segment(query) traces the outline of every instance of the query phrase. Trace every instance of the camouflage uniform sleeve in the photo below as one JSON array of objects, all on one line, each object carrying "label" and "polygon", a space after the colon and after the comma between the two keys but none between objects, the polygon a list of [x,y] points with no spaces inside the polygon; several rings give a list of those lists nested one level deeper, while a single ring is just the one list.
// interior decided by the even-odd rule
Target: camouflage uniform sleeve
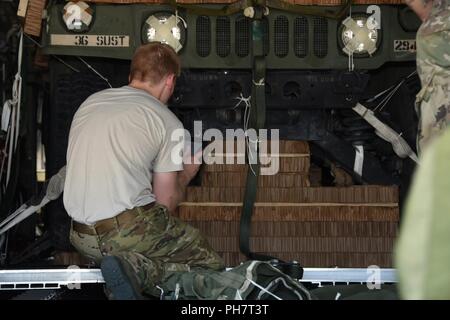
[{"label": "camouflage uniform sleeve", "polygon": [[450,133],[448,129],[445,134],[428,148],[424,154],[419,168],[415,176],[413,185],[409,195],[400,230],[400,234],[395,251],[395,264],[398,272],[400,293],[403,299],[450,299],[450,251],[448,247],[450,240],[450,198],[448,194],[450,187],[450,180],[447,174],[450,170]]},{"label": "camouflage uniform sleeve", "polygon": [[416,107],[419,117],[418,149],[420,153],[423,151],[424,147],[430,144],[434,137],[439,136],[446,128],[450,122],[450,0],[435,0],[429,17],[421,26],[417,33],[417,70],[421,80],[422,88],[417,96]]},{"label": "camouflage uniform sleeve", "polygon": [[184,130],[181,122],[177,121],[163,129],[166,131],[164,132],[162,144],[156,159],[155,160],[153,168],[154,172],[168,172],[179,171],[183,170],[183,165],[182,161],[183,157],[184,139]]}]

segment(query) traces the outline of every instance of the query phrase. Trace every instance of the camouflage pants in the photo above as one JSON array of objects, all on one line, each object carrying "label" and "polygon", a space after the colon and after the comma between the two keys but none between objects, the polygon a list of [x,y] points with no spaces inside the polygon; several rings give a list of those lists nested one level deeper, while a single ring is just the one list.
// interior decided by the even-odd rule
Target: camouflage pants
[{"label": "camouflage pants", "polygon": [[165,207],[161,205],[156,205],[150,209],[146,211],[139,207],[133,209],[136,213],[136,218],[131,222],[117,227],[116,229],[103,234],[92,235],[84,234],[71,230],[70,239],[74,247],[82,254],[98,263],[99,263],[104,255],[115,255],[125,262],[125,266],[135,277],[144,293],[158,297],[160,292],[155,287],[173,272],[188,271],[194,268],[209,268],[215,270],[224,270],[224,265],[222,259],[210,246],[206,240],[201,236],[198,230],[176,218],[170,215]]}]

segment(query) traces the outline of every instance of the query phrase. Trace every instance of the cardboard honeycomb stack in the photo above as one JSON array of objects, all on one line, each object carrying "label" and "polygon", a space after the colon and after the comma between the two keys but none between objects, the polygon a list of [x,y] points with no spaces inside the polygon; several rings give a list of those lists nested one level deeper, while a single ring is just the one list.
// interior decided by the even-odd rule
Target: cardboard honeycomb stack
[{"label": "cardboard honeycomb stack", "polygon": [[[253,251],[268,254],[286,261],[297,260],[305,267],[366,267],[370,265],[377,265],[381,267],[391,267],[393,246],[397,231],[399,215],[397,186],[387,186],[311,187],[308,180],[310,163],[308,143],[297,141],[282,141],[280,145],[280,172],[273,176],[261,176],[252,220],[251,247]],[[221,254],[228,266],[237,265],[246,259],[239,251],[239,224],[245,188],[246,166],[242,164],[212,164],[203,166],[201,174],[201,186],[192,186],[187,189],[186,201],[179,206],[178,214],[181,219],[200,229],[215,250]]]}]

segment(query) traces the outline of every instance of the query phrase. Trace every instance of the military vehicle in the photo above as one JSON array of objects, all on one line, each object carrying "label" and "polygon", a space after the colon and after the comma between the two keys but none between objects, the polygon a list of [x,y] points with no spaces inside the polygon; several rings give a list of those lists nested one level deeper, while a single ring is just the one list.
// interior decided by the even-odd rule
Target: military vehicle
[{"label": "military vehicle", "polygon": [[[12,165],[11,178],[2,200],[2,219],[19,207],[21,203],[43,188],[36,178],[36,139],[40,136],[45,147],[45,167],[47,179],[64,166],[71,119],[79,106],[89,95],[103,89],[127,84],[130,59],[138,46],[153,41],[168,43],[177,51],[182,61],[182,73],[169,106],[191,132],[195,120],[201,120],[204,128],[243,128],[245,117],[244,99],[251,97],[254,127],[278,128],[282,139],[310,141],[312,161],[323,169],[335,162],[358,184],[399,185],[402,200],[408,189],[411,174],[415,164],[414,155],[417,121],[414,109],[414,100],[420,84],[415,72],[415,34],[421,23],[410,9],[397,0],[307,0],[303,1],[259,0],[226,1],[217,1],[99,0],[78,2],[30,0],[25,15],[25,35],[23,39],[22,95],[23,132],[16,157],[21,165]],[[3,265],[16,268],[32,264],[47,265],[42,260],[50,248],[69,249],[68,234],[70,223],[60,198],[47,205],[41,216],[34,216],[9,232],[8,241],[2,242],[3,254],[8,244],[9,254],[3,256]],[[378,127],[364,118],[373,111]],[[35,229],[45,231],[43,236],[36,237]]]}]

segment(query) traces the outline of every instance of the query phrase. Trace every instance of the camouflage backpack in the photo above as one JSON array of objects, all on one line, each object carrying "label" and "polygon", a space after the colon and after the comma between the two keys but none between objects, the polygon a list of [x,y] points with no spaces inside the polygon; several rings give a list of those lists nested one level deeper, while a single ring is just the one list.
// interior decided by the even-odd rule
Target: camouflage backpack
[{"label": "camouflage backpack", "polygon": [[205,269],[194,269],[189,272],[175,272],[166,278],[161,287],[163,291],[162,296],[167,299],[210,300],[311,300],[312,298],[307,289],[297,281],[282,272],[267,262],[257,261],[249,261],[229,270],[221,272]]}]

